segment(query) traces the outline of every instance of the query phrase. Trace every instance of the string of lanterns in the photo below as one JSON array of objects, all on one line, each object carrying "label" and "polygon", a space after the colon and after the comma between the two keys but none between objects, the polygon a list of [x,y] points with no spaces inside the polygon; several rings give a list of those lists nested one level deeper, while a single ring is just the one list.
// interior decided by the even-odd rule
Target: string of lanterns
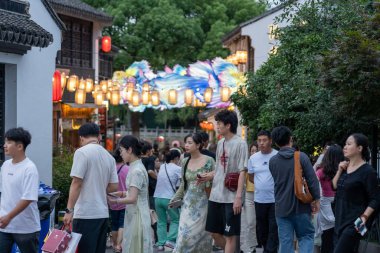
[{"label": "string of lanterns", "polygon": [[110,104],[114,105],[118,105],[120,101],[120,85],[116,82],[111,81],[113,80],[102,80],[100,84],[94,83],[93,79],[89,78],[85,79],[83,78],[79,79],[77,75],[66,76],[65,72],[61,72],[58,70],[56,70],[53,75],[53,102],[58,102],[62,100],[62,96],[65,89],[69,92],[75,92],[75,103],[80,104],[85,104],[86,102],[87,93],[91,93],[94,99],[94,103],[99,106],[103,105],[105,101],[109,101]]}]

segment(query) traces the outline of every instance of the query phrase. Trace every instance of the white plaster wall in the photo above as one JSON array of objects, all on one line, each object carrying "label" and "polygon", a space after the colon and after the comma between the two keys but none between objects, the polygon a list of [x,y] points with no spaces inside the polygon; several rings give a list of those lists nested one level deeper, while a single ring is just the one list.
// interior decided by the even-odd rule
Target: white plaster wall
[{"label": "white plaster wall", "polygon": [[[54,39],[53,43],[46,48],[39,48],[33,47],[24,55],[19,55],[0,53],[0,62],[5,63],[7,71],[6,84],[6,127],[11,127],[20,126],[30,131],[32,135],[32,142],[27,151],[27,155],[36,165],[39,171],[40,176],[40,180],[50,185],[52,184],[52,82],[52,78],[55,68],[55,62],[56,54],[61,46],[61,31],[40,0],[30,1],[30,9],[31,19],[48,31],[52,34]],[[13,66],[7,64],[14,64]],[[16,101],[13,99],[17,97]]]},{"label": "white plaster wall", "polygon": [[[254,71],[260,68],[261,65],[268,60],[270,51],[273,45],[277,43],[275,40],[269,40],[269,26],[275,23],[275,18],[284,11],[280,10],[257,21],[242,28],[242,35],[248,35],[251,39],[251,45],[255,50],[254,61],[255,59],[254,67]],[[277,25],[280,27],[287,25],[285,23],[282,23]]]},{"label": "white plaster wall", "polygon": [[[269,15],[242,28],[240,33],[244,36],[245,35],[251,37],[251,45],[255,50],[254,61],[255,59],[254,67],[254,71],[260,68],[261,65],[267,61],[269,57],[269,53],[273,45],[279,45],[278,41],[269,39],[269,25],[275,24],[275,20],[277,16],[279,16],[283,13],[283,8]],[[282,22],[276,25],[279,27],[284,27],[289,24],[286,22]],[[303,4],[306,0],[298,0],[299,3]]]}]

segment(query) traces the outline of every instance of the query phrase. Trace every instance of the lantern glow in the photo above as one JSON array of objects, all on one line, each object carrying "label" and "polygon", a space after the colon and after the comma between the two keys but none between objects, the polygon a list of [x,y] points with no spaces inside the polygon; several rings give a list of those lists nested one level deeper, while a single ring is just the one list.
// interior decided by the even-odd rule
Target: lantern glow
[{"label": "lantern glow", "polygon": [[78,89],[75,94],[75,103],[80,104],[84,104],[86,100],[86,93],[84,89]]},{"label": "lantern glow", "polygon": [[206,88],[204,94],[204,100],[206,103],[210,103],[212,101],[213,89],[211,88]]},{"label": "lantern glow", "polygon": [[186,89],[185,92],[185,104],[188,105],[192,105],[193,102],[194,92],[192,89]]},{"label": "lantern glow", "polygon": [[149,104],[150,100],[150,92],[148,91],[143,91],[142,94],[142,104],[147,105]]},{"label": "lantern glow", "polygon": [[160,103],[160,96],[158,91],[152,91],[151,96],[151,102],[153,106],[158,106]]},{"label": "lantern glow", "polygon": [[61,77],[61,73],[57,70],[56,70],[53,75],[52,83],[53,87],[53,102],[57,102],[61,100],[62,98],[62,94]]},{"label": "lantern glow", "polygon": [[117,89],[116,89],[112,91],[111,94],[110,103],[113,105],[118,105],[120,101],[120,91]]},{"label": "lantern glow", "polygon": [[221,101],[224,102],[228,102],[230,98],[231,92],[229,87],[222,87],[221,90]]},{"label": "lantern glow", "polygon": [[138,91],[134,90],[132,96],[132,105],[135,106],[135,107],[140,105],[140,95]]},{"label": "lantern glow", "polygon": [[177,104],[177,90],[173,89],[170,89],[168,92],[168,100],[169,104],[173,105]]},{"label": "lantern glow", "polygon": [[100,91],[95,91],[94,94],[94,98],[95,104],[100,106],[101,105],[103,104],[103,93],[99,90]]},{"label": "lantern glow", "polygon": [[94,86],[93,81],[91,78],[87,78],[89,79],[86,79],[86,86],[85,88],[86,92],[92,92]]},{"label": "lantern glow", "polygon": [[111,37],[109,36],[103,36],[101,43],[101,47],[103,52],[107,53],[111,51],[111,45],[112,47],[111,41]]},{"label": "lantern glow", "polygon": [[67,88],[67,89],[69,92],[73,92],[77,89],[78,83],[78,76],[74,75],[73,75],[71,76],[70,77],[68,81]]}]

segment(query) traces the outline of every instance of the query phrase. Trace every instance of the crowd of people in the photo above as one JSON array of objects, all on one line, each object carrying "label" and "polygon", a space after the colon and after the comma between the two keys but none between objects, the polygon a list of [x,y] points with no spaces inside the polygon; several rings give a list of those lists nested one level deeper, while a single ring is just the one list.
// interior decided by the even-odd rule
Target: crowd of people
[{"label": "crowd of people", "polygon": [[[356,253],[365,230],[370,229],[380,210],[380,188],[376,171],[368,164],[369,158],[368,138],[362,134],[353,134],[348,137],[343,148],[336,144],[329,144],[314,167],[309,157],[295,147],[291,130],[283,125],[270,131],[261,130],[249,148],[246,142],[237,135],[238,119],[235,111],[223,110],[215,115],[217,132],[221,137],[214,152],[208,150],[208,133],[193,133],[185,136],[183,149],[178,141],[171,147],[160,152],[148,142],[129,135],[122,137],[112,157],[99,143],[99,127],[92,122],[80,126],[79,134],[82,147],[76,150],[70,175],[72,179],[64,222],[67,227],[82,235],[78,248],[79,253],[105,253],[110,216],[113,252],[136,253],[149,253],[170,248],[176,253],[210,253],[216,248],[228,253],[236,252],[239,247],[243,253],[254,252],[260,247],[266,253],[290,253],[297,249],[301,253],[312,253],[315,248],[315,237],[321,236],[321,253]],[[0,209],[0,253],[10,252],[13,242],[17,244],[22,252],[38,252],[38,236],[40,228],[36,203],[38,196],[38,173],[34,164],[25,155],[25,150],[32,140],[30,134],[21,127],[6,132],[4,148],[6,154],[12,158],[4,163],[1,169],[2,191]],[[298,164],[302,172],[302,195],[310,195],[310,201],[304,200],[295,189]]]}]

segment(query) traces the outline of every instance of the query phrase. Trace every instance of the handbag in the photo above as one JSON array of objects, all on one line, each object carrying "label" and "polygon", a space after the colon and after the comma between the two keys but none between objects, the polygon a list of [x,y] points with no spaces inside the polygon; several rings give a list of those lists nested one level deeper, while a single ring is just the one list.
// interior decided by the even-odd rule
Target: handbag
[{"label": "handbag", "polygon": [[64,253],[67,248],[72,237],[70,233],[64,230],[54,229],[50,234],[42,247],[42,251],[48,253]]},{"label": "handbag", "polygon": [[226,173],[226,159],[225,150],[225,141],[224,139],[223,146],[223,155],[222,155],[224,170],[225,175],[224,184],[227,189],[233,192],[237,191],[240,173],[236,172],[234,172]]},{"label": "handbag", "polygon": [[310,192],[305,178],[303,177],[302,168],[300,161],[300,152],[295,150],[294,155],[294,189],[296,197],[303,203],[308,204],[312,202],[313,202],[313,198]]}]

